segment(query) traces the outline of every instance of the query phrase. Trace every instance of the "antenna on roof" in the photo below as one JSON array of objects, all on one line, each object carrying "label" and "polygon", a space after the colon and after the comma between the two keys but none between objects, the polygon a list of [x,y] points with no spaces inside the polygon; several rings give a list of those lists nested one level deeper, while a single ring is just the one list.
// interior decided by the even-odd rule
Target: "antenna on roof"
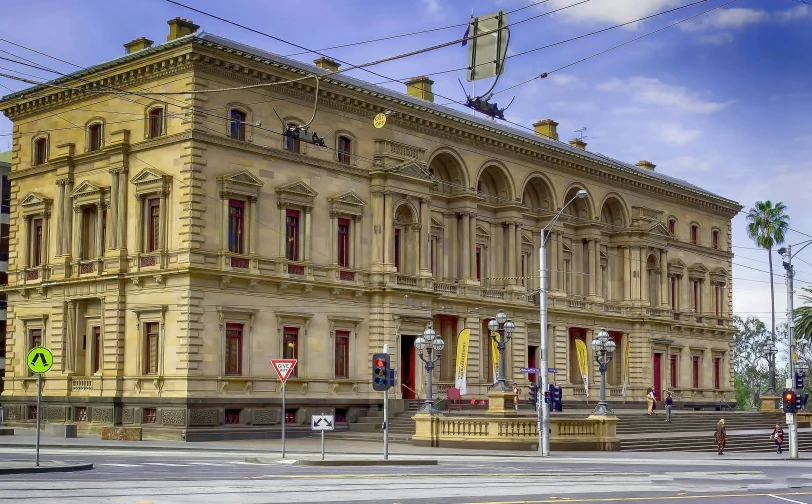
[{"label": "antenna on roof", "polygon": [[587,130],[587,126],[582,128],[574,131],[580,136],[578,136],[579,140],[583,141],[584,139],[589,138],[584,136],[584,132]]}]

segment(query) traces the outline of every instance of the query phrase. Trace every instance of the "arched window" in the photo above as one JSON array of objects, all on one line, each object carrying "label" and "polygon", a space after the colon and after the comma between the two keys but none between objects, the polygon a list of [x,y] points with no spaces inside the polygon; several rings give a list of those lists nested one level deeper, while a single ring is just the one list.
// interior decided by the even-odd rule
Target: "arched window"
[{"label": "arched window", "polygon": [[42,137],[34,140],[33,159],[33,164],[38,165],[42,164],[46,162],[48,158],[48,141],[46,137]]},{"label": "arched window", "polygon": [[690,237],[691,243],[695,245],[699,243],[698,236],[699,228],[697,224],[692,224],[691,227],[691,233]]},{"label": "arched window", "polygon": [[100,122],[90,124],[87,128],[87,133],[88,151],[94,151],[98,150],[102,147],[103,141],[103,124]]},{"label": "arched window", "polygon": [[337,144],[337,157],[339,162],[345,164],[351,164],[352,154],[352,139],[346,136],[339,136]]},{"label": "arched window", "polygon": [[246,114],[240,110],[236,109],[232,109],[230,112],[230,134],[231,138],[244,141],[246,138],[246,127],[245,123],[246,119]]},{"label": "arched window", "polygon": [[150,110],[148,114],[148,138],[155,138],[164,134],[164,109],[161,107],[155,107]]},{"label": "arched window", "polygon": [[672,218],[671,217],[668,221],[668,231],[674,236],[676,236],[676,220]]},{"label": "arched window", "polygon": [[[298,138],[294,138],[286,135],[285,140],[285,146],[286,150],[296,153],[301,153],[300,141]],[[298,126],[293,123],[288,123],[286,128],[295,128]]]}]

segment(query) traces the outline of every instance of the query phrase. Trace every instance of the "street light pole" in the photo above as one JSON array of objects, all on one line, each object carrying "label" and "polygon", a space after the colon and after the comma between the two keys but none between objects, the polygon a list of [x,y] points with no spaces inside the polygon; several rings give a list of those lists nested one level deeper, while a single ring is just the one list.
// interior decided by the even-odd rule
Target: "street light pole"
[{"label": "street light pole", "polygon": [[[493,341],[497,343],[497,348],[499,356],[499,362],[497,380],[491,390],[506,392],[512,392],[513,390],[507,383],[505,378],[506,374],[506,369],[504,355],[507,344],[511,339],[515,328],[515,323],[507,317],[504,311],[499,310],[495,318],[490,321],[488,325]],[[495,334],[499,334],[498,340]]]},{"label": "street light pole", "polygon": [[612,361],[614,352],[616,348],[616,344],[605,329],[602,327],[597,336],[591,343],[592,348],[595,355],[595,359],[598,364],[601,375],[600,400],[597,406],[593,411],[592,415],[612,415],[607,405],[605,385],[606,383],[605,375],[608,368],[608,364]]},{"label": "street light pole", "polygon": [[587,191],[579,189],[574,197],[567,202],[557,213],[548,225],[541,231],[541,240],[539,252],[540,259],[539,266],[540,285],[539,291],[540,337],[541,356],[540,361],[540,373],[542,381],[538,394],[542,398],[539,402],[541,418],[539,433],[539,456],[550,456],[550,404],[543,400],[543,394],[549,389],[548,364],[548,342],[547,319],[547,283],[546,252],[547,230],[552,228],[564,211],[575,199],[582,198],[587,195]]},{"label": "street light pole", "polygon": [[[441,352],[444,347],[444,341],[434,331],[430,323],[422,336],[416,339],[414,344],[419,353],[419,357],[425,366],[427,377],[427,384],[426,399],[418,414],[437,414],[441,412],[434,407],[433,398],[433,372],[436,362],[440,360],[441,356]],[[428,358],[424,358],[423,350],[427,350]],[[435,349],[437,353],[436,357],[432,359],[432,354]]]}]

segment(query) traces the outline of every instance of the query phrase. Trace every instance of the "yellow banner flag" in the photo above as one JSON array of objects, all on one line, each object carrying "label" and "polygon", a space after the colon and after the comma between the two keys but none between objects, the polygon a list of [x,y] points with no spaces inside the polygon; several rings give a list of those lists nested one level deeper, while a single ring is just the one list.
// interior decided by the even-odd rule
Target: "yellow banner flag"
[{"label": "yellow banner flag", "polygon": [[499,358],[498,343],[491,337],[491,344],[493,361],[492,365],[493,369],[493,383],[496,383],[498,374],[499,364]]},{"label": "yellow banner flag", "polygon": [[466,394],[467,392],[467,363],[469,350],[470,336],[470,329],[464,329],[459,333],[457,341],[457,347],[455,384],[455,388],[459,389],[461,395]]},{"label": "yellow banner flag", "polygon": [[588,370],[588,357],[586,345],[583,341],[576,339],[575,342],[577,354],[578,358],[579,368],[584,384],[586,396],[589,397],[588,390],[589,385]]}]

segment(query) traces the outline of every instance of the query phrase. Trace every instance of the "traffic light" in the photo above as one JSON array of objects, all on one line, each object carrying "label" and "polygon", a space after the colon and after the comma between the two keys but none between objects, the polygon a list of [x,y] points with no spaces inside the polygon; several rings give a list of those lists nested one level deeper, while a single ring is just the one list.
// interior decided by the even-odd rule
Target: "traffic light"
[{"label": "traffic light", "polygon": [[797,412],[803,411],[804,407],[803,400],[803,396],[800,394],[795,394],[795,397],[794,406],[795,407],[794,411]]},{"label": "traffic light", "polygon": [[549,391],[545,391],[544,396],[544,403],[546,404],[550,404],[551,398],[550,392]]},{"label": "traffic light", "polygon": [[795,374],[795,389],[798,390],[802,390],[804,387],[804,383],[805,373],[801,371],[796,371]]},{"label": "traffic light", "polygon": [[373,390],[378,391],[388,391],[391,385],[390,382],[390,358],[389,354],[381,353],[373,354],[372,363],[372,368]]},{"label": "traffic light", "polygon": [[785,413],[795,413],[796,409],[796,393],[791,390],[785,390],[783,393],[783,404]]}]

